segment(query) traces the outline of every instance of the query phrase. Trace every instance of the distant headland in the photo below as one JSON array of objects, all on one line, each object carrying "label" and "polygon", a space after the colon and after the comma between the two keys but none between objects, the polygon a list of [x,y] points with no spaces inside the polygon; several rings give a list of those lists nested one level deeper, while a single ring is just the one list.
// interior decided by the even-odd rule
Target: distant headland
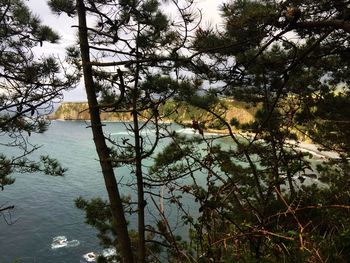
[{"label": "distant headland", "polygon": [[[223,125],[217,122],[219,121],[206,111],[194,107],[183,104],[175,104],[175,102],[169,101],[160,107],[160,114],[167,116],[161,121],[184,123],[188,123],[195,119],[199,122],[205,124],[206,128],[216,129],[218,130],[226,128],[224,127],[219,127]],[[221,102],[219,111],[222,117],[229,122],[234,118],[241,123],[247,123],[254,120],[254,115],[258,107],[252,107],[242,102],[234,101],[227,101]],[[57,120],[90,120],[90,117],[88,109],[88,104],[85,102],[63,102],[50,117],[50,119]],[[130,112],[101,112],[101,119],[104,121],[126,121],[124,122],[133,121]],[[147,116],[147,112],[143,115]]]}]

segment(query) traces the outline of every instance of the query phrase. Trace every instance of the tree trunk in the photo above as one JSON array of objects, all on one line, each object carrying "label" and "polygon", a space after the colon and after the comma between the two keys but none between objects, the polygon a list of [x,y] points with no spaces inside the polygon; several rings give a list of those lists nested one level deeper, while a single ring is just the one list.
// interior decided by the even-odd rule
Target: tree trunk
[{"label": "tree trunk", "polygon": [[139,237],[138,244],[138,263],[144,263],[146,258],[145,241],[145,215],[144,211],[145,205],[144,194],[143,183],[142,160],[142,150],[140,140],[139,122],[136,107],[136,101],[134,102],[133,119],[134,128],[135,144],[135,154],[136,159],[135,168],[135,174],[137,179],[138,211],[138,239]]},{"label": "tree trunk", "polygon": [[[134,127],[133,128],[135,143],[134,149],[135,151],[135,173],[137,181],[137,192],[138,214],[138,248],[137,263],[146,263],[146,254],[145,231],[145,213],[144,211],[146,203],[144,197],[144,185],[143,181],[142,160],[143,160],[142,155],[143,152],[141,140],[139,123],[138,114],[138,105],[137,100],[139,96],[138,90],[140,69],[140,64],[136,62],[135,80],[133,92],[133,103],[132,101],[133,109],[132,108],[133,123]],[[136,45],[136,60],[140,60],[139,53],[139,48],[137,43]],[[137,34],[137,38],[139,38],[141,31],[140,25],[138,23]]]},{"label": "tree trunk", "polygon": [[87,26],[86,23],[86,12],[84,2],[83,0],[77,0],[77,6],[79,22],[79,38],[82,62],[85,86],[89,108],[93,138],[98,155],[110,203],[114,226],[117,234],[118,242],[118,246],[123,262],[128,263],[134,262],[133,257],[130,239],[128,232],[123,206],[114,172],[105,138],[103,133],[95,87],[94,86],[92,68],[90,61]]}]

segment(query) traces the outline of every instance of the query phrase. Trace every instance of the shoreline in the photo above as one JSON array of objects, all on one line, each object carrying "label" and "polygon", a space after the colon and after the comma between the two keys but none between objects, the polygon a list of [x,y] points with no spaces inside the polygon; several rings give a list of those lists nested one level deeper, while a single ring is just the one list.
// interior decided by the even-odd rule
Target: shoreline
[{"label": "shoreline", "polygon": [[338,159],[341,157],[340,156],[337,152],[331,151],[318,150],[318,145],[313,143],[303,142],[289,141],[288,143],[292,144],[297,146],[297,149],[303,152],[307,152],[312,154],[312,155],[321,159]]},{"label": "shoreline", "polygon": [[[307,152],[313,155],[315,158],[324,160],[329,159],[339,159],[340,157],[339,153],[338,153],[334,151],[320,150],[318,144],[308,141],[303,141],[287,140],[286,143],[296,147],[296,149],[302,152]],[[205,133],[213,135],[229,135],[229,131],[227,130],[228,129],[224,130],[206,129]],[[252,138],[256,134],[245,132],[234,131],[234,135],[238,135],[245,138]]]},{"label": "shoreline", "polygon": [[[339,159],[340,157],[338,153],[333,151],[329,151],[319,150],[317,144],[307,141],[303,141],[287,140],[286,143],[297,147],[295,148],[302,152],[307,152],[313,155],[315,158],[324,160],[329,159]],[[207,135],[229,135],[229,131],[227,129],[223,130],[212,129],[208,128],[209,129],[204,129],[204,134]],[[238,131],[234,130],[234,135],[240,136],[244,138],[251,138],[255,135],[253,133],[243,132]],[[69,119],[49,118],[50,121],[73,121],[90,122],[90,119]],[[127,120],[103,120],[102,123],[119,123],[132,122]],[[159,123],[163,124],[167,124],[176,123],[169,120],[163,121]],[[193,133],[196,135],[197,131],[193,129]],[[189,128],[188,126],[184,128]]]}]

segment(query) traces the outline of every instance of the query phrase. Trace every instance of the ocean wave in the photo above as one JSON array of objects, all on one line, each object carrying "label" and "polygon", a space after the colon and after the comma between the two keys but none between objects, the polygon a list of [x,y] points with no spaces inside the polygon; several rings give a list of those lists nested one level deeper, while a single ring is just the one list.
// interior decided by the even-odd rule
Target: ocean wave
[{"label": "ocean wave", "polygon": [[122,131],[124,132],[117,132],[108,134],[112,136],[126,135],[130,135],[130,133],[126,131]]},{"label": "ocean wave", "polygon": [[93,252],[91,252],[84,254],[83,257],[86,263],[87,262],[96,262],[98,254],[97,256],[97,254]]},{"label": "ocean wave", "polygon": [[52,239],[51,248],[52,249],[57,249],[67,247],[75,247],[80,245],[80,242],[77,240],[73,240],[67,241],[69,240],[65,237],[67,236],[57,236]]},{"label": "ocean wave", "polygon": [[[84,261],[80,261],[81,263],[92,262],[96,262],[98,257],[101,256],[106,257],[104,258],[110,259],[110,257],[117,255],[116,249],[114,248],[106,248],[101,251],[101,253],[89,252],[83,255],[82,258],[83,256]],[[110,262],[116,262],[114,260]]]},{"label": "ocean wave", "polygon": [[185,129],[180,129],[175,131],[176,133],[189,134],[195,134],[196,132],[194,129],[190,128],[183,128]]},{"label": "ocean wave", "polygon": [[[148,135],[148,136],[157,134],[155,129],[142,129],[140,133],[140,134],[144,135]],[[108,134],[112,136],[116,136],[125,135],[132,136],[133,133],[130,131],[123,131],[119,132],[110,133]]]}]

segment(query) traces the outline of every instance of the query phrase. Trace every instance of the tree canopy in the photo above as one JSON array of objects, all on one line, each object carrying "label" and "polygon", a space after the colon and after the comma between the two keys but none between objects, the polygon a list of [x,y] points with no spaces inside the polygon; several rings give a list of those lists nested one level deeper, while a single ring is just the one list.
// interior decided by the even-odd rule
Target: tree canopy
[{"label": "tree canopy", "polygon": [[[67,49],[68,60],[77,75],[66,74],[68,83],[83,76],[91,121],[91,128],[108,196],[108,202],[97,198],[91,200],[77,199],[76,206],[86,212],[86,222],[97,228],[102,246],[114,246],[119,252],[117,256],[107,259],[100,257],[98,261],[143,262],[265,262],[346,262],[350,255],[349,210],[349,64],[350,2],[345,0],[325,1],[300,1],[246,0],[226,1],[221,7],[224,27],[205,27],[199,23],[201,18],[193,7],[193,1],[119,0],[92,1],[88,0],[52,0],[48,2],[53,12],[77,18],[78,45]],[[5,109],[11,113],[2,117],[4,132],[35,131],[42,126],[21,126],[27,117],[33,117],[38,109],[60,93],[67,83],[58,79],[59,67],[51,57],[35,65],[30,47],[45,40],[56,41],[58,37],[46,27],[41,26],[20,3],[17,9],[9,5],[1,10],[5,42],[2,60],[8,54],[19,53],[4,60],[4,84],[14,86],[3,100]],[[132,138],[113,139],[104,132],[100,114],[105,111],[130,113],[133,122],[125,124]],[[177,105],[189,105],[193,119],[191,123],[181,123],[194,128],[196,135],[182,137],[161,121],[177,114]],[[226,120],[226,105],[238,103],[254,109],[254,120],[249,123],[240,123],[235,116]],[[166,217],[164,202],[174,207],[189,232],[187,240],[178,236],[171,218]],[[315,156],[302,146],[306,140],[321,148],[332,152],[331,156]],[[127,166],[130,170],[130,179],[126,182],[119,180],[119,166]],[[212,116],[211,123],[200,122],[196,109],[204,110]],[[210,126],[225,130],[224,135],[208,136],[203,132]],[[119,189],[123,184],[135,191],[134,195],[122,196]],[[128,224],[128,213],[137,215],[137,227]],[[151,127],[155,130],[154,140],[142,132]],[[174,104],[172,109],[160,110],[169,99]],[[40,99],[30,97],[37,91],[43,88]],[[158,149],[160,139],[167,142],[163,150]],[[153,210],[152,219],[147,219],[146,210]],[[186,200],[193,200],[192,207],[186,207]],[[171,15],[166,10],[171,5],[174,11]],[[16,25],[27,30],[16,31]],[[151,167],[144,163],[152,159]]]},{"label": "tree canopy", "polygon": [[62,100],[62,91],[72,88],[76,80],[76,76],[70,73],[63,77],[63,68],[61,62],[53,56],[40,56],[34,52],[34,48],[43,46],[45,42],[57,43],[59,36],[48,26],[42,24],[39,18],[29,10],[24,1],[18,0],[9,1],[3,0],[0,4],[0,128],[1,144],[5,149],[16,148],[12,156],[4,152],[0,154],[0,187],[3,191],[4,186],[15,182],[10,176],[14,171],[25,172],[31,172],[42,171],[47,174],[62,175],[64,170],[56,161],[46,156],[42,156],[40,161],[31,160],[28,155],[39,147],[28,144],[28,137],[33,133],[43,133],[47,128],[48,123],[44,116],[52,112],[54,103]]},{"label": "tree canopy", "polygon": [[[346,108],[349,96],[348,62],[349,26],[348,1],[261,1],[239,0],[222,4],[221,11],[225,23],[223,28],[205,28],[190,24],[195,21],[188,6],[182,7],[178,1],[170,1],[178,11],[181,23],[171,21],[162,11],[159,1],[77,1],[77,10],[72,1],[51,1],[52,10],[79,16],[80,51],[70,50],[71,54],[81,55],[94,137],[109,195],[109,204],[99,200],[86,201],[79,198],[76,204],[87,212],[87,222],[100,229],[102,243],[116,246],[121,253],[121,262],[143,262],[157,259],[159,248],[145,244],[161,242],[167,249],[167,261],[212,262],[239,262],[322,261],[325,257],[338,261],[346,260],[348,253],[347,238],[348,196],[344,190],[348,168],[348,116]],[[200,134],[191,138],[168,132],[169,144],[155,158],[154,165],[147,171],[143,166],[143,160],[152,155],[161,137],[159,106],[167,99],[205,110],[212,115],[216,126],[227,130],[228,135],[217,138],[209,138],[202,133],[206,125],[193,116],[192,127]],[[146,226],[144,210],[159,187],[163,189],[160,197],[177,206],[184,223],[190,227],[190,242],[185,242],[174,235],[163,207],[154,203],[159,216],[155,226]],[[110,142],[114,147],[107,146],[98,113],[105,110],[130,112],[134,118],[130,130],[135,140],[133,144],[126,140],[121,144]],[[136,234],[127,228],[124,209],[133,203],[122,198],[115,187],[116,169],[119,165],[130,165],[135,178],[137,192],[136,211],[138,215],[138,228]],[[246,124],[224,119],[225,105],[219,100],[242,101],[257,109],[254,121]],[[321,148],[337,152],[339,157],[321,161],[299,148],[299,140],[310,140]],[[157,127],[157,140],[147,150],[146,139],[139,133],[146,125],[140,123],[140,118]],[[196,215],[184,209],[184,198],[192,198],[198,203],[199,211]],[[102,217],[94,216],[99,207],[105,211]],[[152,115],[144,116],[145,109],[152,109]],[[92,24],[86,19],[87,14],[95,19]],[[346,107],[341,112],[336,105]],[[228,145],[222,144],[219,140],[225,140]],[[116,235],[118,241],[109,238]],[[146,193],[153,193],[146,199]],[[112,214],[107,213],[109,205]]]},{"label": "tree canopy", "polygon": [[[202,53],[195,71],[201,78],[216,84],[216,88],[210,89],[204,88],[202,92],[212,95],[227,97],[257,105],[258,109],[254,122],[245,125],[238,123],[235,119],[227,120],[209,103],[194,104],[211,112],[228,130],[230,139],[237,147],[230,148],[209,144],[204,155],[189,154],[173,160],[164,158],[169,152],[165,152],[156,160],[157,173],[162,165],[173,171],[180,161],[190,157],[191,163],[184,172],[188,173],[200,167],[207,172],[207,182],[205,186],[199,184],[194,180],[192,185],[187,185],[185,189],[192,193],[201,206],[201,215],[194,225],[194,237],[204,258],[217,262],[225,261],[246,262],[273,262],[288,261],[309,262],[329,260],[345,262],[348,255],[347,235],[348,195],[342,186],[347,185],[348,167],[348,140],[349,120],[346,104],[349,99],[349,81],[347,51],[349,47],[349,34],[348,1],[242,1],[226,2],[222,7],[222,13],[225,23],[224,29],[202,28],[197,30],[193,48]],[[338,158],[332,157],[328,160],[319,161],[297,146],[300,140],[312,140],[319,148],[338,152]],[[178,141],[173,147],[181,151],[189,147],[189,141]],[[234,127],[251,135],[241,136],[233,132]],[[195,153],[193,141],[188,152]],[[193,97],[183,98],[193,104]],[[310,180],[310,176],[317,176],[316,180]],[[190,223],[194,219],[189,215]],[[321,181],[328,185],[323,187]]]}]

